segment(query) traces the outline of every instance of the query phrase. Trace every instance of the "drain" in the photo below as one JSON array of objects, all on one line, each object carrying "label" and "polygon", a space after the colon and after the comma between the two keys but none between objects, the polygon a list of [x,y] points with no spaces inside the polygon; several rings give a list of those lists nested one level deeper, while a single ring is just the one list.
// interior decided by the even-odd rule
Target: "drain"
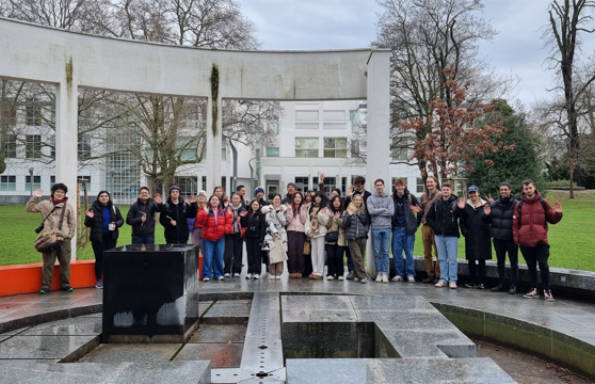
[{"label": "drain", "polygon": [[263,350],[269,348],[265,345],[262,345],[258,347],[259,349]]},{"label": "drain", "polygon": [[269,376],[270,376],[270,374],[263,371],[260,371],[255,375],[259,378],[263,378]]}]

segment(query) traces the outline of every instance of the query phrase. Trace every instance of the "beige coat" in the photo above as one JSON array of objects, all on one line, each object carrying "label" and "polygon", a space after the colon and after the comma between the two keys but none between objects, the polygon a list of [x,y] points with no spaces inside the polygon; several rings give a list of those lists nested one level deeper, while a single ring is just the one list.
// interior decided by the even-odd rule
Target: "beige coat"
[{"label": "beige coat", "polygon": [[[74,237],[76,232],[76,215],[74,214],[74,210],[70,204],[66,203],[66,211],[64,215],[64,219],[62,225],[62,234],[66,239],[70,239]],[[50,199],[37,202],[37,198],[33,197],[26,203],[26,211],[34,213],[37,212],[41,213],[42,219],[46,217],[52,210],[54,206]],[[58,229],[61,213],[65,203],[58,203],[57,207],[45,221],[43,234],[52,229]]]}]

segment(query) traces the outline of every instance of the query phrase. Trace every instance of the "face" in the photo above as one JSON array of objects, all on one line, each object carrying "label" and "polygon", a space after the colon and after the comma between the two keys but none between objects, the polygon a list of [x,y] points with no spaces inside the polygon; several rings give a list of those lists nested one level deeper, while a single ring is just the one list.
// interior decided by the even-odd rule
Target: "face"
[{"label": "face", "polygon": [[339,195],[337,192],[338,191],[332,190],[334,191],[331,191],[330,197],[332,198]]},{"label": "face", "polygon": [[507,186],[500,186],[499,191],[501,198],[509,198],[511,194],[511,189]]},{"label": "face", "polygon": [[179,198],[180,192],[179,190],[175,189],[170,192],[170,198],[173,200],[177,200]]},{"label": "face", "polygon": [[302,195],[300,194],[295,194],[293,199],[293,203],[296,205],[299,205],[302,201]]},{"label": "face", "polygon": [[139,198],[142,200],[148,200],[150,197],[149,191],[145,189],[142,189],[139,193]]},{"label": "face", "polygon": [[353,200],[354,204],[357,208],[360,208],[362,206],[363,202],[363,197],[360,195],[356,195]]},{"label": "face", "polygon": [[60,189],[56,189],[53,194],[53,198],[56,200],[60,200],[64,198],[65,194],[64,190]]},{"label": "face", "polygon": [[395,185],[395,188],[397,192],[399,195],[403,195],[405,190],[405,186],[401,184],[397,184],[399,185]]},{"label": "face", "polygon": [[279,196],[275,196],[272,201],[274,206],[276,207],[280,206],[281,202],[281,198]]},{"label": "face", "polygon": [[441,192],[445,200],[449,198],[452,192],[451,188],[447,186],[443,186],[445,187],[442,187]]},{"label": "face", "polygon": [[333,206],[335,209],[339,209],[341,207],[341,203],[340,199],[334,199],[333,202]]},{"label": "face", "polygon": [[375,185],[375,189],[377,193],[377,194],[382,195],[384,191],[384,184],[381,182],[377,182]]},{"label": "face", "polygon": [[220,198],[223,196],[223,189],[221,187],[217,187],[214,191],[214,195],[215,195]]},{"label": "face", "polygon": [[523,185],[523,193],[529,197],[533,197],[533,196],[535,193],[535,187],[534,185],[530,183],[531,184]]},{"label": "face", "polygon": [[260,209],[260,204],[256,201],[254,201],[251,205],[251,207],[252,211],[256,212],[257,211]]},{"label": "face", "polygon": [[258,199],[262,199],[264,195],[264,193],[263,192],[259,192],[256,194],[256,198]]},{"label": "face", "polygon": [[436,183],[434,179],[432,178],[427,178],[426,182],[426,186],[429,191],[434,191],[436,187]]},{"label": "face", "polygon": [[244,196],[246,193],[246,189],[247,188],[243,187],[238,190],[238,194],[241,194],[239,195]]},{"label": "face", "polygon": [[206,204],[206,196],[202,195],[199,195],[197,198],[197,202],[200,204]]},{"label": "face", "polygon": [[293,194],[295,191],[295,187],[292,185],[288,185],[287,190],[289,194]]},{"label": "face", "polygon": [[354,184],[354,188],[359,191],[360,191],[364,188],[364,184],[359,183],[355,183],[357,184]]},{"label": "face", "polygon": [[234,206],[236,206],[240,205],[241,201],[241,199],[239,195],[238,194],[234,194],[231,199]]},{"label": "face", "polygon": [[312,195],[308,193],[309,194],[306,194],[305,198],[306,202],[311,202],[312,200]]},{"label": "face", "polygon": [[318,195],[317,194],[314,198],[314,203],[318,205],[322,202],[322,197]]},{"label": "face", "polygon": [[469,198],[473,201],[475,201],[479,200],[479,193],[474,191],[468,193]]},{"label": "face", "polygon": [[213,196],[210,201],[210,204],[211,208],[216,208],[218,207],[220,203],[220,199],[216,196]]},{"label": "face", "polygon": [[106,193],[101,193],[98,198],[99,202],[103,205],[106,205],[109,201],[109,195]]}]

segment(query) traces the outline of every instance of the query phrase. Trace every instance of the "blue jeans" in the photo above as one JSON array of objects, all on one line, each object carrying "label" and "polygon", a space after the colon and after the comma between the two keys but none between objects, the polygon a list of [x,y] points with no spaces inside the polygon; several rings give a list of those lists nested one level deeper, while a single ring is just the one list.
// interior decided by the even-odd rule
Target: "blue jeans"
[{"label": "blue jeans", "polygon": [[435,239],[440,267],[440,279],[447,281],[457,281],[457,263],[458,241],[458,237],[450,237],[435,235]]},{"label": "blue jeans", "polygon": [[388,229],[372,229],[372,239],[375,257],[376,272],[388,273],[389,269],[389,250],[390,242],[391,230],[387,228]]},{"label": "blue jeans", "polygon": [[[223,276],[223,263],[225,243],[225,237],[214,241],[203,239],[203,250],[204,256],[203,263],[202,278],[218,278]],[[214,276],[211,274],[214,268]]]},{"label": "blue jeans", "polygon": [[154,234],[149,234],[151,235],[132,235],[132,244],[154,244]]},{"label": "blue jeans", "polygon": [[406,227],[399,227],[394,229],[393,228],[392,246],[392,250],[394,261],[395,275],[404,276],[403,271],[403,252],[405,253],[406,259],[405,271],[407,276],[415,276],[414,260],[413,255],[415,235],[406,235]]}]

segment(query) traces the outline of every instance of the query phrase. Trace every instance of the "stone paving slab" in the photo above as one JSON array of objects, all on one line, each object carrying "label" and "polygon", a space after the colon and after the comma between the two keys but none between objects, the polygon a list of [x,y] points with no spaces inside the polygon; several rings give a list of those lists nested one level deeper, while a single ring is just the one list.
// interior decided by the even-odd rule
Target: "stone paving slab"
[{"label": "stone paving slab", "polygon": [[160,343],[156,344],[145,343],[143,344],[123,344],[112,343],[108,344],[101,344],[96,348],[82,358],[79,362],[106,363],[117,363],[121,362],[144,363],[159,363],[169,361],[181,347],[181,344]]},{"label": "stone paving slab", "polygon": [[243,343],[247,328],[247,326],[242,324],[200,324],[199,328],[193,335],[187,343],[235,343],[233,344]]},{"label": "stone paving slab", "polygon": [[30,328],[28,327],[24,327],[22,328],[16,329],[0,333],[0,336],[9,336],[16,335]]},{"label": "stone paving slab", "polygon": [[229,368],[240,367],[242,356],[243,344],[226,344],[210,343],[208,344],[186,344],[176,356],[174,361],[182,360],[186,361],[201,360],[211,361],[211,368]]},{"label": "stone paving slab", "polygon": [[210,383],[210,365],[208,361],[181,361],[157,363],[140,363],[118,362],[111,364],[81,363],[56,364],[43,362],[17,361],[8,363],[0,361],[0,383],[22,383],[25,376],[28,384],[102,384],[106,383],[115,384],[127,384],[134,383],[155,384],[170,383],[183,384]]},{"label": "stone paving slab", "polygon": [[26,336],[16,335],[0,343],[0,359],[61,359],[93,340],[97,336]]},{"label": "stone paving slab", "polygon": [[54,322],[37,325],[30,328],[22,332],[20,335],[36,335],[40,336],[69,335],[76,335],[83,336],[87,335],[94,336],[101,334],[102,330],[102,323],[101,318],[93,317],[76,317],[74,318],[59,320]]},{"label": "stone paving slab", "polygon": [[392,383],[430,384],[435,383],[466,383],[503,384],[516,383],[513,379],[500,368],[489,358],[474,358],[470,359],[330,359],[287,359],[287,384],[294,384],[318,383],[333,384]]},{"label": "stone paving slab", "polygon": [[234,301],[217,301],[208,311],[207,313],[203,315],[203,319],[207,320],[219,318],[248,318],[250,314],[251,304],[248,302],[243,302],[237,303]]}]

